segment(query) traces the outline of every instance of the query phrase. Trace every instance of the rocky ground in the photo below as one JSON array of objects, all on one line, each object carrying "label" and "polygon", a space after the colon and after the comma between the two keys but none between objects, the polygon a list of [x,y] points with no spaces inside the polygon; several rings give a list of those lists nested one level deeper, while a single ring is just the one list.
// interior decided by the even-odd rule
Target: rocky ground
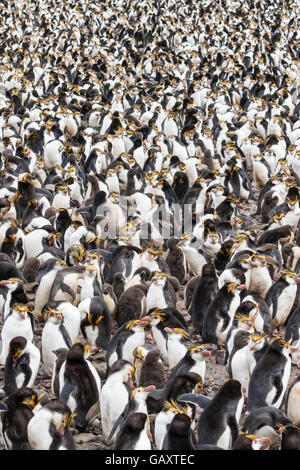
[{"label": "rocky ground", "polygon": [[[206,376],[202,391],[203,394],[209,397],[213,397],[226,380],[228,375],[223,364],[223,351],[218,351],[216,345],[210,344],[206,344],[206,349],[210,350],[211,356],[206,359]],[[94,420],[84,432],[79,432],[75,428],[71,428],[77,445],[80,450],[108,450],[112,448],[106,444],[102,434],[101,421],[101,417]],[[49,399],[56,398],[51,389],[51,378],[44,376],[42,365],[36,379],[34,387],[38,394],[44,393]],[[105,382],[106,372],[106,356],[103,350],[89,357],[101,377],[102,386]],[[177,307],[184,315],[190,327],[190,331],[192,331],[192,326],[190,316],[185,308],[184,293],[184,287],[183,285],[178,293],[177,303]],[[248,201],[241,212],[245,216],[249,216],[254,213],[256,208],[255,201]],[[34,335],[36,345],[40,346],[42,330],[42,326],[37,326]],[[299,369],[295,366],[292,366],[290,378],[290,385],[299,373]],[[196,344],[201,341],[200,335],[196,334],[191,335],[192,342]],[[153,342],[150,332],[146,332],[146,342]],[[3,385],[3,367],[0,371],[0,389]],[[252,216],[254,223],[260,222],[258,217]],[[165,371],[168,377],[169,371],[166,366]],[[279,333],[284,335],[284,328]],[[117,329],[116,324],[113,333]],[[2,441],[2,449],[5,445]],[[243,421],[243,416],[242,414],[241,424]]]}]

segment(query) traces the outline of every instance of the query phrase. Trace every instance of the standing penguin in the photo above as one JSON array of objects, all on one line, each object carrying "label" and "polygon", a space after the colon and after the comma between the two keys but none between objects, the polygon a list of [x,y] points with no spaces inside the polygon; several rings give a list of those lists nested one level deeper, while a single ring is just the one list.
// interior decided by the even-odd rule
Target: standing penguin
[{"label": "standing penguin", "polygon": [[190,451],[195,449],[193,442],[193,436],[192,432],[191,427],[192,422],[191,417],[183,412],[175,415],[173,419],[168,428],[168,430],[164,438],[162,446],[162,450],[173,451]]},{"label": "standing penguin", "polygon": [[113,336],[109,344],[107,351],[107,361],[108,367],[112,366],[114,362],[120,359],[124,359],[128,361],[133,363],[134,361],[133,351],[139,346],[142,346],[145,342],[145,333],[144,329],[149,323],[149,317],[143,317],[139,320],[128,322],[117,330]]},{"label": "standing penguin", "polygon": [[62,365],[59,374],[60,396],[60,401],[68,405],[71,411],[75,413],[74,422],[77,428],[85,428],[88,424],[86,416],[91,407],[100,401],[101,385],[100,376],[95,368],[89,361],[85,359],[85,348],[83,344],[79,343],[75,343],[70,349],[65,361]]},{"label": "standing penguin", "polygon": [[146,303],[147,287],[143,284],[138,284],[128,288],[123,292],[118,301],[117,312],[117,323],[119,328],[127,322],[141,318],[146,312]]},{"label": "standing penguin", "polygon": [[165,371],[161,360],[159,350],[155,348],[149,351],[144,359],[140,368],[140,379],[138,383],[139,386],[146,387],[153,384],[157,389],[163,388],[165,385],[166,379],[165,375]]},{"label": "standing penguin", "polygon": [[245,283],[245,278],[244,273],[240,272],[236,274],[236,282],[225,281],[225,283],[218,292],[209,307],[204,321],[202,333],[202,339],[204,343],[212,343],[217,344],[220,349],[224,344],[233,321],[234,315],[238,306],[240,303],[240,290],[246,288]]},{"label": "standing penguin", "polygon": [[172,329],[168,327],[165,327],[164,330],[167,334],[166,341],[166,347],[168,355],[168,360],[169,370],[176,366],[179,361],[185,356],[187,349],[187,342],[189,338],[189,334],[185,330],[177,328]]},{"label": "standing penguin", "polygon": [[281,405],[289,380],[291,368],[291,363],[290,352],[291,346],[285,341],[280,338],[278,338],[271,343],[257,364],[252,373],[250,378],[248,396],[248,410],[250,411],[263,406],[271,406],[279,408]]},{"label": "standing penguin", "polygon": [[61,310],[54,310],[48,307],[47,317],[46,323],[43,329],[42,334],[42,340],[41,344],[42,352],[42,358],[43,366],[44,370],[48,376],[52,376],[53,370],[54,365],[56,358],[54,351],[60,348],[70,348],[72,344],[70,337],[64,325],[63,320],[63,315]]},{"label": "standing penguin", "polygon": [[150,430],[149,429],[149,420],[147,414],[139,412],[135,413],[131,413],[128,417],[123,427],[117,437],[114,447],[115,450],[151,450],[152,448],[151,441],[149,437]]},{"label": "standing penguin", "polygon": [[147,312],[153,308],[160,308],[162,309],[176,306],[176,293],[172,281],[168,277],[167,273],[156,272],[151,280],[151,284],[148,290],[146,298],[146,306]]},{"label": "standing penguin", "polygon": [[208,444],[212,445],[216,445],[225,449],[230,449],[237,438],[239,433],[238,426],[244,401],[241,385],[237,380],[229,380],[224,384],[201,414],[198,423],[198,445]]},{"label": "standing penguin", "polygon": [[24,337],[20,336],[12,339],[9,345],[9,353],[5,362],[4,375],[4,391],[7,396],[13,394],[19,389],[25,387],[32,387],[39,369],[40,361],[40,352],[38,348]]},{"label": "standing penguin", "polygon": [[265,300],[272,314],[272,325],[273,329],[277,328],[283,325],[291,311],[295,301],[297,293],[297,286],[300,282],[300,277],[298,277],[294,271],[290,270],[282,273],[280,278],[272,285],[267,293]]},{"label": "standing penguin", "polygon": [[107,350],[111,338],[112,322],[111,316],[103,299],[100,296],[96,297],[88,298],[81,302],[78,307],[82,315],[85,311],[85,317],[81,321],[81,330],[82,334],[87,341],[89,345],[101,349]]},{"label": "standing penguin", "polygon": [[4,365],[8,354],[10,341],[17,336],[21,336],[25,337],[28,341],[32,342],[33,338],[33,334],[32,323],[30,317],[28,306],[16,304],[14,304],[12,308],[12,313],[9,315],[4,323],[1,333],[2,346],[1,357],[1,361]]},{"label": "standing penguin", "polygon": [[69,407],[57,399],[52,400],[36,412],[29,422],[27,428],[29,445],[32,450],[75,450],[76,447],[73,436],[68,428],[73,416]]},{"label": "standing penguin", "polygon": [[128,403],[129,399],[129,395],[133,387],[132,378],[134,373],[133,368],[131,363],[125,360],[118,360],[109,368],[106,382],[102,388],[100,397],[101,419],[102,429],[105,440],[107,441],[114,425]]},{"label": "standing penguin", "polygon": [[181,285],[183,283],[187,273],[187,269],[185,257],[183,250],[178,245],[178,240],[174,239],[175,238],[170,238],[167,242],[167,246],[168,252],[167,252],[165,260],[169,268],[171,275],[177,278]]},{"label": "standing penguin", "polygon": [[300,375],[298,375],[294,381],[293,381],[288,390],[285,402],[285,408],[287,417],[297,426],[299,426],[300,422],[300,411],[299,405],[300,401],[299,396],[300,398]]},{"label": "standing penguin", "polygon": [[204,320],[206,316],[209,306],[215,297],[218,291],[218,278],[216,274],[214,266],[211,262],[207,264],[202,267],[202,275],[195,289],[191,302],[189,309],[189,312],[191,316],[194,330],[201,332],[203,327]]},{"label": "standing penguin", "polygon": [[7,413],[3,414],[1,412],[2,428],[2,434],[6,445],[6,449],[13,450],[29,450],[29,446],[27,430],[28,424],[34,415],[34,409],[41,399],[33,389],[28,387],[23,387],[5,399],[5,404],[7,408]]}]

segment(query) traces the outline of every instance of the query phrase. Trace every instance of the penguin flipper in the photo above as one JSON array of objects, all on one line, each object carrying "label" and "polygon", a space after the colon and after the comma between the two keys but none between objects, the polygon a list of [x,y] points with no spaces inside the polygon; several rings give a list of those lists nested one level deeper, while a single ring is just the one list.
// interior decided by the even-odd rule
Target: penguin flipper
[{"label": "penguin flipper", "polygon": [[180,395],[177,399],[178,402],[192,403],[198,405],[201,409],[205,409],[211,402],[211,399],[202,395],[193,393],[187,393]]},{"label": "penguin flipper", "polygon": [[230,429],[232,437],[232,445],[233,445],[238,436],[239,432],[238,425],[236,419],[237,418],[233,415],[231,415],[228,417],[227,424]]},{"label": "penguin flipper", "polygon": [[150,398],[151,398],[156,401],[162,400],[164,395],[165,389],[156,389],[152,391],[148,394],[149,399]]},{"label": "penguin flipper", "polygon": [[100,416],[100,402],[98,401],[92,405],[88,411],[86,415],[86,421],[90,424],[98,417]]},{"label": "penguin flipper", "polygon": [[59,400],[66,404],[67,404],[69,398],[75,389],[75,385],[70,383],[66,383],[63,387],[61,392],[60,395]]},{"label": "penguin flipper", "polygon": [[121,425],[126,419],[128,415],[128,403],[125,408],[116,421],[108,437],[107,443],[108,442],[109,444],[116,431],[119,426],[121,430]]},{"label": "penguin flipper", "polygon": [[71,296],[74,301],[76,297],[76,296],[74,292],[68,285],[63,282],[61,284],[61,291],[66,293],[70,295]]}]

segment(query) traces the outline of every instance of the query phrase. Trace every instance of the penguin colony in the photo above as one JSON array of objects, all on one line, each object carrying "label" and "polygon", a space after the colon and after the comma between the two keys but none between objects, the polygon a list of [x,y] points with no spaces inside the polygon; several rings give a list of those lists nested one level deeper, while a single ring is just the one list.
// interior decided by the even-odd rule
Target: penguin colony
[{"label": "penguin colony", "polygon": [[[1,395],[0,412],[2,437],[6,449],[56,450],[78,448],[73,435],[86,431],[98,420],[106,448],[128,450],[216,450],[300,449],[300,375],[291,380],[291,371],[300,366],[300,228],[300,135],[298,2],[294,1],[166,0],[137,1],[9,0],[1,2],[0,77],[0,224]],[[207,362],[222,364],[225,380],[207,395]],[[38,383],[45,377],[51,380],[51,391],[43,396],[37,393]]]}]

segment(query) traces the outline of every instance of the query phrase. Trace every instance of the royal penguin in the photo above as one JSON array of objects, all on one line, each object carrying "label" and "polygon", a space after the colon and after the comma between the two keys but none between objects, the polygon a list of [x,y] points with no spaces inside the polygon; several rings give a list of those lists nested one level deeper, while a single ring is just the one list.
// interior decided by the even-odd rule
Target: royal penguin
[{"label": "royal penguin", "polygon": [[285,401],[285,411],[288,418],[297,426],[299,426],[300,422],[299,406],[299,402],[300,376],[298,375],[288,388]]},{"label": "royal penguin", "polygon": [[174,284],[167,274],[160,272],[156,272],[152,278],[150,286],[147,293],[146,300],[146,306],[147,312],[153,308],[160,308],[162,309],[176,306],[176,292],[174,288]]},{"label": "royal penguin", "polygon": [[[191,394],[200,382],[202,385],[202,381],[199,375],[194,373],[189,373],[177,376],[167,382],[166,386],[162,389],[150,392],[147,400],[148,410],[149,413],[156,413],[157,415],[155,419],[154,434],[156,447],[160,450],[162,449],[163,441],[169,425],[173,419],[174,415],[183,411],[183,405],[177,402],[177,398],[182,395]],[[193,416],[194,412],[192,407],[189,406],[187,411],[189,416]]]},{"label": "royal penguin", "polygon": [[90,348],[78,342],[72,345],[66,357],[65,361],[62,365],[59,372],[59,386],[60,390],[59,399],[69,407],[71,411],[75,413],[74,419],[74,423],[77,428],[82,429],[86,428],[88,423],[87,418],[87,414],[93,405],[99,404],[101,389],[101,380],[97,371],[90,361],[85,357],[86,351],[90,352]]},{"label": "royal penguin", "polygon": [[4,365],[9,351],[9,346],[10,342],[13,338],[17,336],[21,336],[31,342],[33,341],[33,330],[31,318],[32,313],[26,305],[18,304],[14,304],[12,307],[12,312],[6,319],[2,328],[1,335],[2,344],[1,357],[1,361]]},{"label": "royal penguin", "polygon": [[296,450],[300,450],[300,433],[298,425],[296,425],[293,421],[293,423],[289,425],[283,426],[278,430],[281,434],[281,443],[280,450],[285,451]]},{"label": "royal penguin", "polygon": [[69,350],[68,348],[60,348],[58,349],[53,351],[56,357],[53,370],[51,381],[51,390],[54,395],[58,398],[59,398],[59,375],[60,369],[62,365],[65,361]]},{"label": "royal penguin", "polygon": [[113,447],[116,450],[151,450],[152,446],[150,437],[149,422],[147,414],[140,412],[131,413],[126,420],[116,439],[116,441]]},{"label": "royal penguin", "polygon": [[114,292],[113,287],[109,284],[104,284],[102,290],[102,295],[108,311],[113,319],[115,319],[117,306],[117,299]]},{"label": "royal penguin", "polygon": [[[300,306],[298,306],[289,317],[286,323],[285,334],[284,339],[292,345],[293,347],[298,348],[300,347]],[[295,350],[297,351],[291,353],[292,364],[296,364],[299,369],[300,363],[300,356],[299,351]]]},{"label": "royal penguin", "polygon": [[204,265],[202,271],[202,275],[198,282],[193,294],[190,306],[188,310],[191,316],[192,320],[193,329],[201,333],[204,321],[210,304],[216,295],[218,290],[218,278],[215,271],[213,264],[209,263]]},{"label": "royal penguin", "polygon": [[218,292],[209,307],[203,324],[202,335],[202,339],[204,343],[212,343],[217,344],[220,349],[225,343],[229,331],[231,327],[236,310],[240,302],[240,295],[241,289],[246,289],[245,281],[245,277],[243,273],[239,271],[239,273],[234,276],[235,281],[225,281],[225,283]]},{"label": "royal penguin", "polygon": [[195,449],[193,441],[193,436],[191,428],[192,420],[190,416],[183,411],[175,415],[168,428],[168,430],[163,440],[161,450],[166,451],[191,451]]},{"label": "royal penguin", "polygon": [[[144,413],[148,416],[147,406],[146,402],[148,394],[155,389],[155,385],[150,385],[146,387],[137,387],[132,390],[130,394],[128,403],[116,422],[115,423],[112,429],[108,439],[110,443],[111,439],[118,430],[118,435],[122,430],[123,426],[124,426],[129,415],[133,413]],[[148,437],[152,442],[152,437],[149,428]]]},{"label": "royal penguin", "polygon": [[142,346],[145,342],[145,329],[149,324],[149,317],[143,317],[139,320],[136,320],[128,322],[118,329],[112,337],[107,350],[107,361],[108,367],[111,367],[116,360],[123,359],[133,364],[134,360],[133,352],[138,346]]},{"label": "royal penguin", "polygon": [[272,316],[272,324],[273,330],[279,327],[284,325],[288,317],[291,312],[296,298],[297,292],[297,286],[300,282],[300,279],[295,272],[291,270],[287,270],[282,272],[280,278],[272,285],[268,291],[265,299],[267,304],[270,309]]},{"label": "royal penguin", "polygon": [[126,323],[140,318],[146,313],[146,301],[147,289],[146,284],[142,283],[126,288],[118,300],[117,310],[116,317],[118,327],[120,327]]},{"label": "royal penguin", "polygon": [[280,338],[273,341],[268,347],[252,372],[249,383],[248,396],[248,412],[263,406],[271,406],[279,408],[281,405],[287,388],[291,370],[291,362],[290,353],[291,345]]},{"label": "royal penguin", "polygon": [[151,329],[151,333],[156,344],[160,352],[162,358],[165,364],[168,364],[168,356],[167,343],[168,333],[164,328],[177,328],[184,331],[181,333],[187,337],[188,337],[189,333],[187,325],[180,312],[175,309],[157,309],[153,308],[148,312],[150,320]]},{"label": "royal penguin", "polygon": [[239,434],[239,423],[244,402],[244,398],[240,382],[231,379],[224,384],[212,399],[200,416],[197,429],[198,433],[198,445],[208,444],[212,445],[216,445],[227,450],[232,448]]},{"label": "royal penguin", "polygon": [[177,364],[185,355],[187,351],[187,342],[189,339],[189,334],[183,329],[177,328],[173,328],[165,327],[164,330],[167,334],[166,339],[166,347],[168,355],[168,362],[169,370],[173,369]]},{"label": "royal penguin", "polygon": [[81,302],[86,299],[99,296],[102,297],[102,291],[97,275],[97,267],[94,265],[88,265],[87,267],[86,265],[86,270],[83,278],[80,293],[80,302]]},{"label": "royal penguin", "polygon": [[[137,373],[137,366],[136,362],[134,363],[136,380],[138,385],[143,387],[147,387],[149,385],[154,385],[157,389],[164,388],[166,381],[166,375],[165,371],[160,355],[159,350],[155,347],[147,352],[147,354],[142,352],[146,349],[143,347],[137,349],[141,349],[140,355],[143,355],[142,362],[139,368],[139,373]],[[137,350],[137,355],[139,352]]]},{"label": "royal penguin", "polygon": [[5,404],[7,408],[7,412],[5,416],[1,412],[2,429],[2,433],[7,451],[8,450],[28,450],[30,449],[27,430],[28,424],[34,415],[35,409],[38,410],[42,395],[38,396],[36,392],[32,388],[24,387],[15,392],[5,399]]},{"label": "royal penguin", "polygon": [[232,448],[232,450],[240,451],[263,450],[269,450],[272,440],[268,437],[259,437],[255,435],[245,434],[240,434],[236,440]]},{"label": "royal penguin", "polygon": [[124,291],[125,287],[125,278],[123,274],[118,272],[119,273],[115,273],[113,277],[112,286],[116,299],[117,299],[117,301]]},{"label": "royal penguin", "polygon": [[58,309],[53,309],[49,307],[44,310],[43,316],[45,314],[45,324],[43,328],[41,342],[42,360],[44,372],[51,377],[53,373],[53,370],[56,358],[54,351],[60,348],[70,348],[72,344],[70,336],[64,324],[62,311]]},{"label": "royal penguin", "polygon": [[82,317],[80,328],[83,336],[87,341],[90,346],[106,350],[109,344],[111,338],[112,324],[112,320],[111,315],[107,308],[106,304],[101,296],[93,297],[87,298],[79,304],[78,308]]},{"label": "royal penguin", "polygon": [[203,345],[197,345],[189,343],[187,346],[187,350],[186,353],[178,363],[172,369],[169,374],[168,381],[173,379],[176,376],[180,376],[189,373],[193,373],[198,375],[203,384],[205,379],[206,369],[206,359],[212,355],[209,350],[205,349]]},{"label": "royal penguin", "polygon": [[14,393],[19,389],[26,387],[32,388],[39,369],[40,361],[40,350],[32,343],[22,336],[11,339],[9,346],[9,352],[5,363],[4,372],[4,393],[8,396]]},{"label": "royal penguin", "polygon": [[54,399],[39,409],[29,421],[27,429],[29,445],[31,450],[75,450],[76,448],[75,442],[69,428],[73,415],[67,405],[58,400]]},{"label": "royal penguin", "polygon": [[35,299],[34,312],[36,318],[40,314],[43,308],[47,303],[49,301],[51,288],[57,273],[57,272],[61,270],[66,266],[64,261],[55,258],[51,258],[40,265],[36,275],[36,281],[38,284],[36,291]]},{"label": "royal penguin", "polygon": [[8,280],[4,280],[0,281],[1,290],[2,290],[0,299],[1,303],[0,309],[2,313],[2,318],[4,322],[7,317],[11,311],[11,307],[14,303],[27,304],[28,300],[27,296],[24,291],[24,284],[22,280],[17,278],[9,278]]},{"label": "royal penguin", "polygon": [[124,410],[128,403],[130,394],[133,388],[133,384],[132,380],[134,373],[132,364],[125,360],[121,359],[114,362],[114,364],[108,369],[108,373],[106,381],[101,390],[100,398],[101,418],[101,422],[104,438],[107,443],[110,434],[115,423]]},{"label": "royal penguin", "polygon": [[166,255],[165,260],[169,268],[170,274],[178,279],[178,280],[182,285],[187,275],[187,267],[184,253],[178,244],[178,240],[174,238],[170,238],[167,242],[167,251]]}]

